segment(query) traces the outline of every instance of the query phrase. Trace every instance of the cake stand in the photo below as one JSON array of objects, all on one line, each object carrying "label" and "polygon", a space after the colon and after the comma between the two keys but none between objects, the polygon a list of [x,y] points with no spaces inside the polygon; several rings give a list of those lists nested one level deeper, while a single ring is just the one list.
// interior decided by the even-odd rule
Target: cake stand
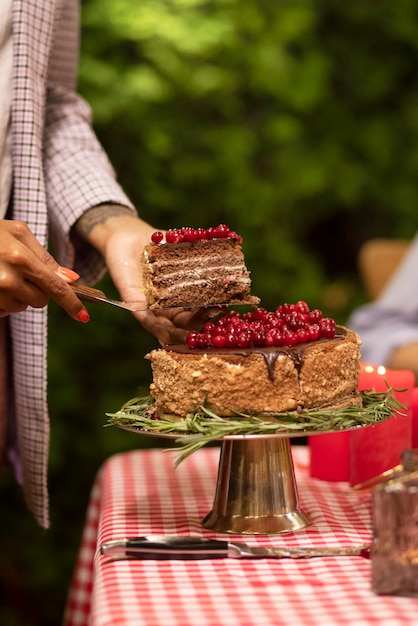
[{"label": "cake stand", "polygon": [[311,523],[305,513],[300,509],[289,436],[269,435],[249,435],[238,437],[226,437],[222,440],[216,488],[212,509],[206,516],[202,523],[205,528],[220,532],[239,534],[271,534],[293,532],[304,529]]},{"label": "cake stand", "polygon": [[[217,532],[239,534],[279,534],[299,531],[309,526],[311,522],[306,514],[300,509],[291,448],[291,438],[344,431],[343,429],[312,432],[301,431],[296,433],[287,431],[273,434],[259,435],[230,435],[222,438],[215,496],[211,510],[202,521],[203,527]],[[133,426],[118,424],[119,428],[144,435],[169,439],[178,439],[179,435],[149,432]],[[365,427],[361,425],[345,429],[352,430]]]}]

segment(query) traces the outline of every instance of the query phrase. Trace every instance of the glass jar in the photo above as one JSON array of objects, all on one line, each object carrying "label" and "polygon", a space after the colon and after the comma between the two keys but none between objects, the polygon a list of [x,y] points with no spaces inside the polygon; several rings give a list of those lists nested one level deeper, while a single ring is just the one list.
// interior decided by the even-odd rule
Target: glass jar
[{"label": "glass jar", "polygon": [[372,494],[373,540],[371,555],[372,561],[372,590],[378,594],[392,594],[396,595],[418,597],[418,449],[404,451],[402,458],[403,470],[374,488]]}]

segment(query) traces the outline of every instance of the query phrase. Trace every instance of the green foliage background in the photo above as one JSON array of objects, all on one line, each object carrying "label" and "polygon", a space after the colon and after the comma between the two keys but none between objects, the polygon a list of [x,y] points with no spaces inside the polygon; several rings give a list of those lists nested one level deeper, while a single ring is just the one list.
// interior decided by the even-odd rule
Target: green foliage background
[{"label": "green foliage background", "polygon": [[[160,228],[185,225],[208,226],[224,221],[243,236],[247,264],[252,274],[253,290],[267,307],[302,298],[343,322],[350,311],[365,298],[357,276],[356,257],[360,244],[371,236],[413,237],[416,227],[418,152],[418,6],[414,0],[350,0],[121,0],[84,0],[80,90],[93,107],[96,131],[112,160],[121,182],[144,218]],[[0,623],[6,626],[55,626],[60,621],[81,534],[91,484],[102,461],[114,453],[155,443],[104,426],[106,411],[113,411],[151,381],[145,353],[157,344],[126,312],[90,306],[92,321],[85,326],[73,323],[60,309],[50,304],[50,404],[52,427],[50,474],[52,529],[44,534],[31,519],[10,476],[0,477],[2,503],[0,542]],[[117,295],[106,277],[100,285],[112,295]]]}]

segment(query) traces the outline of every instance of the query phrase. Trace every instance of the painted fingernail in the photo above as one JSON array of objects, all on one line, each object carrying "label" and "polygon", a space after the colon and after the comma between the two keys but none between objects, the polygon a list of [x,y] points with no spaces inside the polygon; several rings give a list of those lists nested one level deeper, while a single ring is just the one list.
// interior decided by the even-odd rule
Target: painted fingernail
[{"label": "painted fingernail", "polygon": [[58,270],[59,274],[60,274],[68,279],[72,282],[78,280],[81,276],[76,272],[67,267],[59,266]]},{"label": "painted fingernail", "polygon": [[86,323],[90,320],[90,316],[86,309],[82,309],[76,316],[76,318],[80,321],[84,323]]}]

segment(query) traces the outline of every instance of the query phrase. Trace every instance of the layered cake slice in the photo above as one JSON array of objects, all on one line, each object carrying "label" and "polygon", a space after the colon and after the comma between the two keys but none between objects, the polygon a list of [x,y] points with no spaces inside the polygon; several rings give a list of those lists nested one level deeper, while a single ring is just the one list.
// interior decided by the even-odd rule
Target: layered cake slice
[{"label": "layered cake slice", "polygon": [[310,311],[306,303],[300,302],[295,305],[284,305],[273,312],[260,309],[241,315],[234,311],[221,317],[217,323],[208,322],[202,332],[188,333],[186,345],[170,345],[152,352],[145,357],[151,361],[153,380],[151,391],[159,415],[167,414],[183,418],[196,412],[203,405],[219,416],[272,414],[290,411],[302,413],[306,410],[337,408],[343,406],[361,406],[362,401],[358,389],[360,370],[360,341],[355,332],[343,327],[337,327],[332,319],[323,317],[319,310]]},{"label": "layered cake slice", "polygon": [[259,299],[250,295],[251,282],[241,247],[242,238],[223,224],[215,228],[184,228],[167,230],[165,237],[160,231],[153,234],[151,244],[144,247],[141,259],[142,283],[145,295],[150,308],[187,307],[196,307],[224,304],[243,304],[258,305]]}]

